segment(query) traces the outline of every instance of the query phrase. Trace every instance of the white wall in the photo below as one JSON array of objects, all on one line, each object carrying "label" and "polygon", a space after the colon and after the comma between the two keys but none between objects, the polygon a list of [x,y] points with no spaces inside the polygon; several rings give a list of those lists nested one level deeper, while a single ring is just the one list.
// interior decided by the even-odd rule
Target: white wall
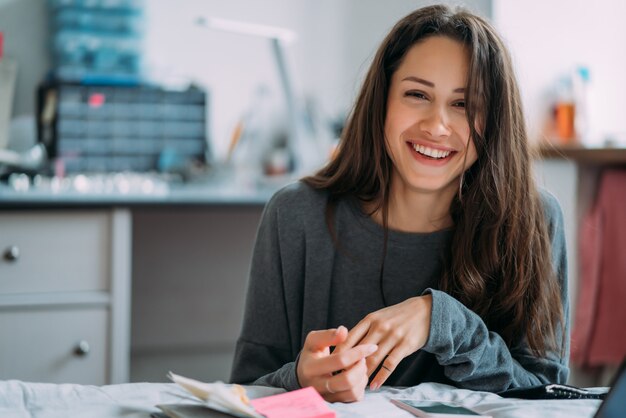
[{"label": "white wall", "polygon": [[[276,102],[281,100],[278,79],[268,42],[262,39],[204,29],[193,25],[197,16],[202,15],[287,28],[298,33],[298,41],[287,49],[292,76],[301,96],[313,97],[323,115],[334,118],[344,116],[351,104],[364,72],[378,44],[394,23],[409,12],[433,1],[399,0],[380,1],[376,0],[267,0],[260,2],[241,0],[224,1],[212,0],[182,0],[175,2],[159,0],[146,0],[148,21],[146,44],[146,62],[153,75],[162,81],[174,76],[192,79],[210,90],[212,110],[209,132],[217,158],[224,157],[233,128],[247,108],[257,86],[263,84],[271,86]],[[471,9],[486,16],[490,14],[490,0],[471,0],[466,2]],[[447,3],[462,4],[458,0]]]},{"label": "white wall", "polygon": [[509,45],[515,62],[532,136],[539,139],[542,122],[547,114],[549,103],[544,99],[560,75],[581,64],[590,68],[592,86],[589,99],[589,119],[597,141],[607,136],[626,136],[626,126],[623,107],[623,99],[626,94],[626,78],[623,73],[626,66],[626,24],[626,2],[619,0],[529,0],[523,1],[493,0],[493,17],[495,24]]},{"label": "white wall", "polygon": [[[589,97],[589,120],[593,132],[592,143],[598,145],[608,136],[626,140],[626,120],[622,104],[623,99],[626,95],[626,78],[623,74],[626,67],[626,26],[623,22],[626,17],[626,2],[619,0],[552,0],[548,1],[528,0],[521,2],[510,0],[493,0],[493,21],[508,44],[515,63],[532,139],[536,141],[540,139],[543,121],[548,115],[550,91],[559,77],[578,65],[584,65],[590,68],[592,88]],[[570,314],[573,319],[578,295],[578,227],[581,217],[590,204],[597,181],[597,167],[582,165],[569,161],[553,159],[537,161],[535,167],[540,184],[556,195],[563,209],[568,256],[570,287]],[[572,366],[569,383],[580,386],[606,385],[605,381],[598,381],[594,375]]]},{"label": "white wall", "polygon": [[[248,107],[256,87],[261,84],[269,85],[275,90],[275,99],[279,101],[278,81],[268,42],[244,36],[202,29],[193,24],[197,16],[204,15],[288,28],[296,32],[299,40],[287,50],[294,80],[302,96],[312,97],[325,117],[343,117],[351,105],[362,76],[379,42],[397,20],[412,10],[435,1],[428,0],[230,0],[144,0],[146,7],[146,66],[155,80],[192,79],[211,91],[210,137],[218,157],[224,155],[233,127]],[[35,115],[35,88],[50,68],[48,13],[46,0],[0,0],[0,31],[5,31],[5,55],[18,61],[19,69],[13,115]],[[445,0],[450,4],[462,4],[482,15],[491,16],[491,0]]]}]

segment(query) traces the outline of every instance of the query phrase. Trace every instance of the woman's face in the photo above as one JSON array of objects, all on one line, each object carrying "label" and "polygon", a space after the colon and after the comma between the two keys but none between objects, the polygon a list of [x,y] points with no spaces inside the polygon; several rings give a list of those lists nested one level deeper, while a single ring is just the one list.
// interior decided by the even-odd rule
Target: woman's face
[{"label": "woman's face", "polygon": [[430,193],[440,193],[451,198],[458,188],[458,177],[477,160],[476,148],[470,137],[470,130],[465,111],[465,89],[468,77],[469,53],[462,43],[443,36],[427,37],[410,48],[401,64],[392,76],[387,103],[387,113],[385,123],[385,132],[387,151],[394,164],[393,181],[394,187],[400,186],[409,192]]}]

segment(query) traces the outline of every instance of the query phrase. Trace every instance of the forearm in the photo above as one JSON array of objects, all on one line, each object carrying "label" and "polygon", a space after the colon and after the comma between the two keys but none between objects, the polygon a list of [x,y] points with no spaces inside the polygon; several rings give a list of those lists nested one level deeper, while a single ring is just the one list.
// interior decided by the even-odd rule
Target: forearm
[{"label": "forearm", "polygon": [[[433,296],[433,305],[429,339],[423,349],[435,355],[438,361],[444,368],[445,375],[462,387],[470,389],[498,392],[507,389],[549,383],[565,383],[568,374],[567,359],[552,355],[542,358],[534,356],[522,349],[511,351],[501,337],[496,333],[489,331],[480,317],[452,297],[441,291],[428,290]],[[568,352],[566,346],[564,352]]]},{"label": "forearm", "polygon": [[252,383],[254,385],[278,387],[282,388],[288,391],[296,390],[301,388],[298,382],[296,372],[296,362],[290,362],[285,364],[280,368],[274,372],[265,375],[259,378]]}]

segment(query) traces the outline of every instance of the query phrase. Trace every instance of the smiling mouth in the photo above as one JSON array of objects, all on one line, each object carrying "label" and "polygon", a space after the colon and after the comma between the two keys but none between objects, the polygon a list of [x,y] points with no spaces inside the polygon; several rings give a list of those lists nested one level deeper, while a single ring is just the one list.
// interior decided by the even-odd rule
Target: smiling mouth
[{"label": "smiling mouth", "polygon": [[427,158],[434,160],[443,160],[447,158],[456,153],[456,151],[445,150],[440,150],[413,143],[409,143],[415,152]]}]

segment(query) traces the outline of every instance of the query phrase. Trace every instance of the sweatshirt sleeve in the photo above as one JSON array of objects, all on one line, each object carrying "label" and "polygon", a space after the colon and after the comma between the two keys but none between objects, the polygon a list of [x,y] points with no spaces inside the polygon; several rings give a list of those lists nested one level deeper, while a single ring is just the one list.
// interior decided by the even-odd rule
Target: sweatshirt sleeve
[{"label": "sweatshirt sleeve", "polygon": [[264,211],[258,230],[251,264],[242,330],[237,342],[231,373],[230,381],[234,383],[272,386],[292,390],[300,388],[296,373],[296,354],[293,353],[288,322],[281,260],[281,245],[279,229],[279,222],[281,206],[281,195],[279,191],[270,201]]},{"label": "sweatshirt sleeve", "polygon": [[[558,329],[557,341],[563,340],[565,346],[558,352],[550,352],[544,357],[538,357],[532,354],[527,344],[523,342],[509,349],[505,342],[497,333],[489,331],[480,317],[447,293],[429,288],[424,293],[431,293],[433,299],[429,339],[423,349],[435,355],[446,376],[463,388],[498,392],[518,387],[523,387],[551,383],[566,383],[569,372],[568,366],[569,350],[569,312],[567,278],[567,264],[562,214],[558,203],[554,197],[544,192],[543,199],[550,231],[552,248],[552,262],[561,286],[561,298],[563,306],[565,329]],[[566,337],[562,338],[564,332]]]}]

